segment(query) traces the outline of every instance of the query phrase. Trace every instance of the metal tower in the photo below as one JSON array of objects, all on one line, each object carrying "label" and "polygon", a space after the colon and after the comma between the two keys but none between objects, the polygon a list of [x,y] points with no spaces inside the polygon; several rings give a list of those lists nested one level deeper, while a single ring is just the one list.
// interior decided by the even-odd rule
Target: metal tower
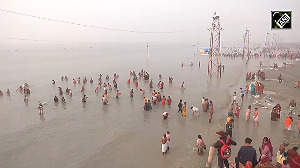
[{"label": "metal tower", "polygon": [[268,32],[265,40],[265,44],[263,49],[263,53],[265,54],[270,53],[270,33]]},{"label": "metal tower", "polygon": [[250,36],[249,29],[246,28],[246,32],[244,36],[244,43],[243,54],[242,59],[244,59],[245,55],[249,58],[248,59],[250,58]]},{"label": "metal tower", "polygon": [[245,55],[248,57],[249,60],[250,56],[249,45],[250,38],[249,40],[250,34],[249,33],[249,29],[246,28],[246,32],[244,36],[244,43],[243,52],[242,59],[244,59]]},{"label": "metal tower", "polygon": [[216,12],[215,12],[213,17],[212,28],[207,29],[209,30],[211,34],[210,41],[210,46],[208,62],[208,73],[211,77],[214,74],[216,74],[221,77],[221,62],[220,41],[220,29],[221,31],[219,16],[216,15]]},{"label": "metal tower", "polygon": [[272,44],[272,48],[273,50],[277,50],[278,46],[277,41],[277,37],[279,37],[275,34],[273,34]]}]

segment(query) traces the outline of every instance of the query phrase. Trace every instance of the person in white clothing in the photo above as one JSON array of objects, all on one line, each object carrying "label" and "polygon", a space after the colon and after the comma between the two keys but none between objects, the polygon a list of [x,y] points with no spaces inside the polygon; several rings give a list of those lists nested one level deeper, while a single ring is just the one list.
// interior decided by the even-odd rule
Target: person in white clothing
[{"label": "person in white clothing", "polygon": [[193,111],[193,115],[195,116],[199,116],[198,108],[193,106],[191,108]]}]

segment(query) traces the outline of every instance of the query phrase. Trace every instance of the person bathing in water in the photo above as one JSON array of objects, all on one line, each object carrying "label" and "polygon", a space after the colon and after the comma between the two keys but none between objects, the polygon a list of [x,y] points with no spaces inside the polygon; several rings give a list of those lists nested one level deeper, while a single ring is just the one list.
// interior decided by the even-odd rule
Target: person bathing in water
[{"label": "person bathing in water", "polygon": [[57,96],[55,94],[54,101],[55,103],[59,103],[57,102],[59,101]]}]

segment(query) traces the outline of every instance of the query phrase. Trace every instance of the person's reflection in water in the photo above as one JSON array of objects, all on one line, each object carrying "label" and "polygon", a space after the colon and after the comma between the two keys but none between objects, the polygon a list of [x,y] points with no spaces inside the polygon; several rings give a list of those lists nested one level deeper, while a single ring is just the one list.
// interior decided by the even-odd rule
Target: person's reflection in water
[{"label": "person's reflection in water", "polygon": [[103,116],[105,116],[108,112],[108,106],[104,105],[106,106],[102,106]]},{"label": "person's reflection in water", "polygon": [[43,114],[40,114],[40,118],[41,122],[45,120],[45,116],[44,118]]}]

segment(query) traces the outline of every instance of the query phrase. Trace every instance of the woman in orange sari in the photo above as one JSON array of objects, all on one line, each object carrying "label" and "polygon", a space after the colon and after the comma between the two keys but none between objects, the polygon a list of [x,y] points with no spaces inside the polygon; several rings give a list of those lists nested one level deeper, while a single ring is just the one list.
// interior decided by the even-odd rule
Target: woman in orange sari
[{"label": "woman in orange sari", "polygon": [[292,130],[292,128],[291,128],[293,120],[291,116],[287,117],[285,122],[284,123],[286,127],[285,129],[286,133],[287,133],[287,132]]}]

